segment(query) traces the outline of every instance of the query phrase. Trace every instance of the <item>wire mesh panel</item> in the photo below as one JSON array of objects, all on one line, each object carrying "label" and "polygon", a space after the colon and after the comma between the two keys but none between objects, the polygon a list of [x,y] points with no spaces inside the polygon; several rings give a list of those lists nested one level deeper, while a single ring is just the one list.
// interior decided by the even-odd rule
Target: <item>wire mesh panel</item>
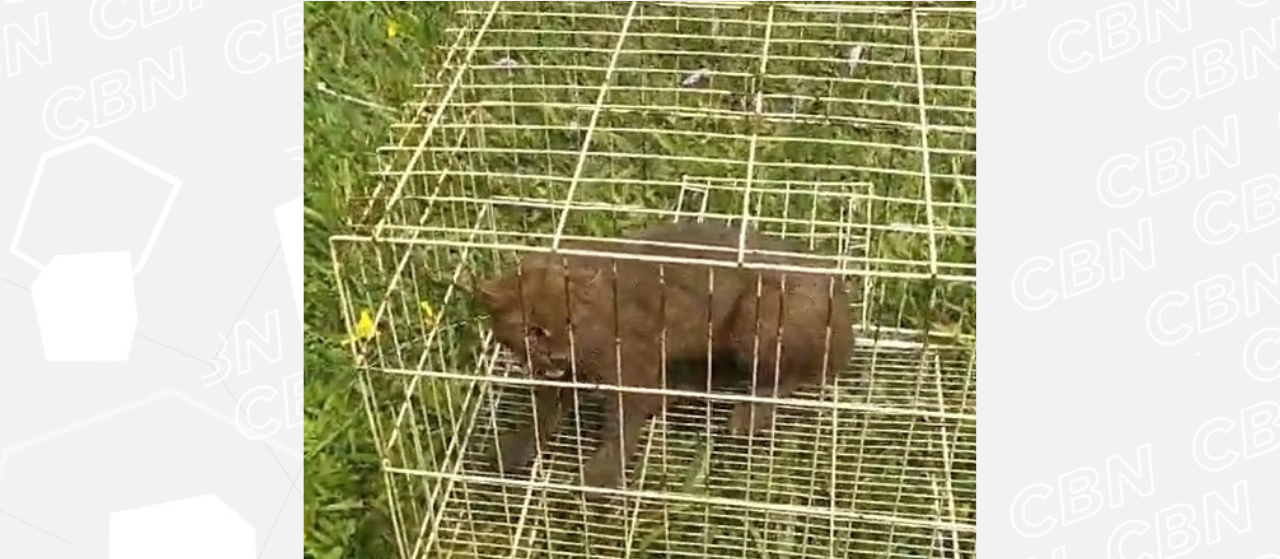
[{"label": "wire mesh panel", "polygon": [[[380,453],[401,557],[973,557],[976,538],[976,17],[973,3],[565,2],[460,2],[446,30],[451,44],[408,119],[395,126],[401,140],[380,150],[386,165],[366,184],[353,186],[351,232],[332,238],[334,261],[372,431]],[[785,395],[754,389],[749,381],[704,387],[667,385],[646,389],[532,373],[527,359],[502,341],[476,287],[535,254],[612,256],[611,262],[647,261],[661,271],[706,265],[712,294],[716,277],[825,278],[846,291],[850,350],[826,383],[806,383]],[[622,485],[589,484],[585,470],[608,432],[609,400],[621,394],[662,395],[664,404],[642,429],[635,453],[622,463]],[[501,436],[535,424],[535,390],[562,386],[571,412],[519,472],[495,471],[491,454]],[[735,238],[711,261],[628,248],[636,232],[662,224],[722,224]],[[762,432],[733,433],[728,428],[741,402],[775,403],[776,411]],[[766,250],[741,243],[749,234],[786,242]],[[640,281],[615,274],[611,286]],[[663,361],[664,380],[680,365]]]}]

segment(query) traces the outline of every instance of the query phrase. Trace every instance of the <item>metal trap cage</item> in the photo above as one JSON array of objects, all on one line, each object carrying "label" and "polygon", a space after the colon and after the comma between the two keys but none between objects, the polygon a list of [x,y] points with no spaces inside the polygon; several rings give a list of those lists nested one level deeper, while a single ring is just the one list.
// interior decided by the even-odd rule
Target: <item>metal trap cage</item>
[{"label": "metal trap cage", "polygon": [[[384,165],[367,184],[352,186],[350,233],[331,238],[333,262],[373,436],[379,452],[400,557],[974,557],[976,535],[976,9],[971,2],[460,2],[448,24],[439,73],[421,85],[423,100],[396,129],[400,141],[379,149]],[[849,287],[856,345],[839,379],[780,400],[773,430],[744,440],[722,433],[730,408],[745,395],[732,389],[673,402],[648,424],[616,501],[601,510],[577,476],[596,442],[601,411],[586,400],[525,474],[501,476],[483,463],[496,433],[530,421],[530,378],[498,343],[465,285],[505,269],[522,253],[558,251],[571,239],[614,239],[643,224],[682,221],[720,221],[801,243]]]}]

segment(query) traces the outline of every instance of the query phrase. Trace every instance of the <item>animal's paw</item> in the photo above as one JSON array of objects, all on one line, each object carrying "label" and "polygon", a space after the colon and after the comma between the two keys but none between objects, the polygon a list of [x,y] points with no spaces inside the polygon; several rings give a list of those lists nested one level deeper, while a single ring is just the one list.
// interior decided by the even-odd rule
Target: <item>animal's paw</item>
[{"label": "animal's paw", "polygon": [[537,443],[530,433],[515,431],[501,437],[497,445],[490,452],[488,460],[491,469],[503,475],[519,472],[529,465],[532,461],[537,451]]},{"label": "animal's paw", "polygon": [[[583,472],[583,483],[588,488],[611,489],[625,489],[625,484],[622,474],[616,462],[616,455],[611,463],[605,455],[595,458],[585,465]],[[622,497],[616,494],[591,491],[584,491],[584,497],[594,515],[605,516],[617,514],[617,508],[625,501]]]},{"label": "animal's paw", "polygon": [[729,418],[729,431],[736,436],[745,436],[753,434],[759,434],[770,429],[773,422],[774,406],[770,404],[755,404],[748,402],[743,402],[736,404]]},{"label": "animal's paw", "polygon": [[598,488],[614,489],[623,488],[623,476],[615,457],[612,457],[606,453],[592,459],[585,465],[583,473],[583,481],[586,486]]}]

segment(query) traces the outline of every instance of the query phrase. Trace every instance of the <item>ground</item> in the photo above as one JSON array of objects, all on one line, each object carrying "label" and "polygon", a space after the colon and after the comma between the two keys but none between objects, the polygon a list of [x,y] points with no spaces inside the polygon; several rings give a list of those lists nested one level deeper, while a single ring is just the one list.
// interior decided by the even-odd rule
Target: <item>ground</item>
[{"label": "ground", "polygon": [[[328,237],[353,230],[343,221],[354,211],[347,202],[365,192],[385,159],[375,158],[374,148],[397,143],[392,124],[406,121],[401,104],[421,100],[425,91],[412,87],[433,75],[449,2],[315,3],[306,4],[305,134],[306,200],[306,555],[316,559],[394,556],[383,478],[345,338],[348,334],[338,301]],[[900,226],[866,234],[879,273],[920,273],[922,263],[935,262],[941,275],[974,275],[976,234],[939,234],[934,254],[921,231],[926,219],[921,201],[920,178],[873,173],[851,178],[815,167],[830,160],[868,168],[921,169],[920,153],[846,144],[843,148],[786,141],[761,145],[757,155],[762,164],[782,162],[809,164],[809,180],[875,180],[879,203],[860,210],[876,214],[870,221]],[[603,132],[595,136],[596,151],[625,154],[664,152],[670,157],[637,168],[615,167],[611,158],[588,159],[582,175],[670,179],[678,164],[707,176],[733,175],[746,147],[744,141],[722,147],[689,142],[679,135],[654,135],[655,145],[641,134]],[[884,279],[869,296],[877,323],[973,334],[976,300],[972,283],[936,288],[919,281]],[[932,131],[932,199],[939,202],[933,217],[939,231],[973,229],[976,164],[970,154],[977,148],[973,135]],[[829,115],[910,122],[914,90],[885,84],[914,82],[909,58],[894,66],[870,67],[872,85],[844,91],[792,91],[783,93],[863,99],[862,105],[828,105]],[[530,146],[519,136],[490,132],[481,157],[485,169],[502,175],[529,163],[528,149],[555,147],[564,152],[537,160],[551,175],[572,176],[578,137],[546,135],[546,146]],[[872,482],[898,492],[891,513],[904,514],[932,499],[912,503],[913,490],[892,482],[920,476],[922,457],[890,453],[872,458],[858,449]],[[796,125],[766,129],[765,137],[805,137],[902,145],[903,131],[868,128]],[[611,104],[690,103],[703,107],[703,98],[653,99],[654,74],[621,75]],[[670,193],[654,188],[633,197],[634,189],[606,188],[579,192],[576,200],[658,207],[671,203]],[[582,210],[571,213],[570,227],[595,235],[615,232],[637,216]],[[477,186],[538,198],[562,199],[564,184],[536,181],[503,183],[496,178]],[[692,121],[636,113],[601,127],[698,131]],[[912,425],[907,432],[887,421],[877,427],[860,423],[863,437],[909,447],[911,434],[928,439],[932,427]],[[955,88],[929,92],[927,104],[971,107],[975,75],[959,72]],[[763,195],[754,212],[776,215],[817,204],[813,198]],[[772,73],[808,74],[839,70],[787,55],[784,50],[772,63]],[[541,109],[496,114],[497,117],[560,124],[573,113],[562,109]],[[556,214],[532,209],[504,228],[546,231]],[[619,66],[650,68],[674,64],[661,51],[641,55],[627,54]],[[931,112],[931,123],[973,128],[977,114],[961,111]],[[736,212],[734,188],[706,189],[712,211]],[[967,448],[954,481],[959,492],[973,494],[972,448]],[[959,49],[923,63],[939,66],[974,67],[973,53]],[[902,366],[902,405],[919,398],[919,376]],[[611,35],[585,37],[597,53],[584,58],[607,59]],[[720,122],[716,131],[734,135],[756,129],[757,123]],[[576,36],[528,36],[539,47],[562,45]],[[782,164],[755,176],[781,179],[801,173]],[[853,222],[839,207],[825,207],[829,220]],[[693,22],[671,34],[712,33]],[[545,102],[530,89],[510,100]],[[727,35],[757,32],[728,25],[715,31]],[[944,83],[950,75],[938,69],[924,79]],[[960,521],[972,522],[973,510],[961,502]],[[639,48],[657,51],[669,48],[652,40]],[[789,86],[784,79],[765,83],[765,94],[772,88]],[[774,40],[784,41],[793,28],[779,27]],[[903,42],[888,32],[869,41]],[[568,84],[591,78],[575,74],[562,77]],[[909,433],[905,444],[893,443],[894,433]],[[714,51],[711,42],[681,47]],[[466,224],[445,222],[437,234]],[[701,157],[703,161],[679,161],[671,155]],[[736,481],[729,476],[715,481],[727,487]],[[906,30],[902,21],[876,20]],[[749,90],[749,78],[730,86]],[[969,401],[954,403],[968,412]],[[453,363],[457,356],[441,357],[442,362]]]}]

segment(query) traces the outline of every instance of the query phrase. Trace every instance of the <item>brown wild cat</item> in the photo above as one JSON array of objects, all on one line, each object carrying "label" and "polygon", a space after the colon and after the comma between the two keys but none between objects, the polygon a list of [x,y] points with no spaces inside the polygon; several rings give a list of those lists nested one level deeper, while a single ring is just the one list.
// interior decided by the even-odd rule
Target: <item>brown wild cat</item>
[{"label": "brown wild cat", "polygon": [[[807,381],[825,382],[847,364],[852,345],[848,298],[840,276],[691,264],[536,253],[522,257],[518,271],[481,283],[477,292],[490,311],[495,337],[540,378],[561,379],[568,375],[577,381],[650,388],[662,388],[663,342],[668,365],[679,362],[705,363],[709,353],[717,370],[727,366],[749,376],[756,364],[755,396],[787,397]],[[644,426],[664,405],[663,395],[606,390],[603,441],[583,470],[585,484],[612,488],[620,484],[624,465],[636,450]],[[624,236],[628,239],[732,248],[728,251],[694,247],[673,247],[589,241],[565,242],[567,248],[734,261],[739,240],[738,227],[687,222],[660,224]],[[573,404],[574,388],[535,387],[536,422],[501,436],[494,466],[505,472],[523,468],[550,439]],[[773,405],[740,401],[733,410],[728,424],[734,434],[757,432],[772,425]],[[747,248],[795,253],[800,247],[748,231]],[[747,261],[814,265],[818,261],[785,256],[746,254]],[[692,388],[707,386],[705,377]],[[570,315],[574,351],[569,339]]]}]

